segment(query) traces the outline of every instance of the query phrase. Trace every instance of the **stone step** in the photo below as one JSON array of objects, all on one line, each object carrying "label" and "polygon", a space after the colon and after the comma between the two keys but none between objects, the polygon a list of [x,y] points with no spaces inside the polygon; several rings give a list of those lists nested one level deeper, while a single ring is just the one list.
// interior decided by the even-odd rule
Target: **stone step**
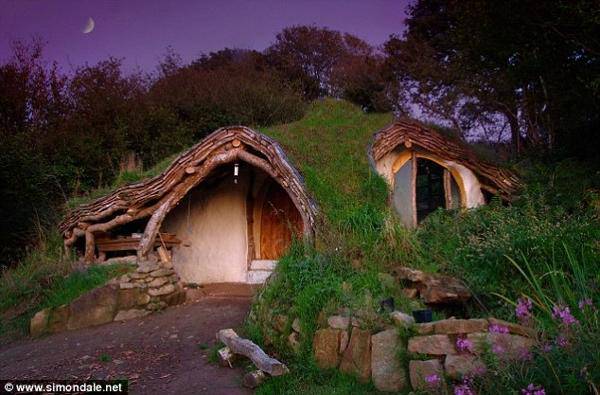
[{"label": "stone step", "polygon": [[250,284],[263,284],[268,278],[272,273],[272,271],[270,270],[249,270],[247,273],[247,283]]},{"label": "stone step", "polygon": [[253,260],[250,265],[250,269],[251,271],[255,270],[259,270],[272,271],[274,270],[277,264],[277,260]]}]

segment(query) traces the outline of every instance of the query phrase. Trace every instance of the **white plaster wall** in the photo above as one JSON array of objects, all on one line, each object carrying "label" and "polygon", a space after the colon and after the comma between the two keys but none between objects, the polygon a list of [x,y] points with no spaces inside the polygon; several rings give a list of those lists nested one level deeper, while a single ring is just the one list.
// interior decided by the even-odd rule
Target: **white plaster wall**
[{"label": "white plaster wall", "polygon": [[[485,204],[485,200],[481,190],[481,186],[475,174],[469,169],[464,166],[452,161],[441,160],[441,164],[450,170],[454,170],[459,173],[462,179],[466,196],[465,206],[468,208],[473,208]],[[404,150],[396,148],[376,162],[376,170],[388,183],[393,190],[394,182],[393,165],[398,157],[401,155]]]},{"label": "white plaster wall", "polygon": [[233,178],[226,178],[218,184],[207,190],[201,187],[196,188],[183,198],[179,205],[169,213],[163,224],[162,229],[167,232],[175,233],[183,243],[173,250],[173,267],[184,282],[192,282],[197,284],[227,282],[247,282],[247,233],[246,200],[248,189],[248,178],[241,174],[237,184],[233,184]]}]

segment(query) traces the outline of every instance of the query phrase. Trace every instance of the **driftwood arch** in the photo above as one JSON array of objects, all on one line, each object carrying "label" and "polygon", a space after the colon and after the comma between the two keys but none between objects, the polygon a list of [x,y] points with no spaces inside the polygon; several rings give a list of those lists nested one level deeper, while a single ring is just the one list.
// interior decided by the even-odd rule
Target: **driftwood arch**
[{"label": "driftwood arch", "polygon": [[68,213],[59,227],[64,239],[65,248],[69,250],[79,238],[85,237],[85,252],[84,257],[87,262],[93,261],[95,254],[95,233],[106,232],[117,227],[140,219],[149,218],[137,249],[138,258],[143,259],[151,249],[165,216],[173,209],[190,190],[201,183],[219,166],[239,161],[245,162],[265,172],[287,192],[301,215],[304,225],[304,237],[308,240],[312,239],[315,225],[316,205],[307,192],[301,175],[290,163],[280,145],[270,138],[249,128],[241,126],[236,126],[218,129],[192,148],[175,159],[171,165],[161,174],[153,178],[119,188],[113,192],[88,204],[82,205]]}]

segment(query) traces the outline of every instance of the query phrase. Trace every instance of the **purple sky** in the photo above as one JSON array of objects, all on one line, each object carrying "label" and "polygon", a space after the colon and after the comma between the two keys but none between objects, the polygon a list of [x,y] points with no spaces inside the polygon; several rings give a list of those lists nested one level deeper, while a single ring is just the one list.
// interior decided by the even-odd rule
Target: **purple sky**
[{"label": "purple sky", "polygon": [[[10,56],[10,42],[16,39],[28,39],[37,35],[47,42],[45,59],[56,60],[66,72],[86,62],[92,64],[109,56],[123,57],[127,70],[138,66],[145,71],[153,71],[169,44],[187,62],[204,52],[214,51],[226,47],[263,49],[273,42],[276,33],[284,27],[297,24],[314,24],[354,34],[375,45],[383,43],[390,34],[402,32],[407,0],[309,0],[299,1],[267,0],[199,0],[195,1],[115,0],[110,1],[72,0],[0,0],[0,60]],[[81,33],[89,16],[95,20],[96,28],[89,34]]]}]

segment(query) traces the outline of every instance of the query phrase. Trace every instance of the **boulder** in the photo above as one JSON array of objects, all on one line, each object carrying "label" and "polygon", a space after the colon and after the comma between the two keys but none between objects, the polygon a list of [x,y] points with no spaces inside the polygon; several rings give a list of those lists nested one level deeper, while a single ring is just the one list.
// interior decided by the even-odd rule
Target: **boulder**
[{"label": "boulder", "polygon": [[371,373],[373,382],[375,386],[379,391],[388,392],[394,392],[401,391],[406,385],[406,374],[397,357],[398,347],[402,346],[396,329],[390,329],[371,336]]},{"label": "boulder", "polygon": [[69,312],[70,310],[69,305],[62,305],[53,309],[50,315],[48,326],[48,332],[53,333],[61,332],[67,330],[67,328],[69,317]]},{"label": "boulder", "polygon": [[174,285],[169,283],[169,284],[163,286],[159,288],[152,288],[148,290],[148,294],[151,296],[160,296],[169,294],[175,291],[175,287]]},{"label": "boulder", "polygon": [[97,288],[89,292],[82,295],[70,303],[70,312],[67,327],[70,330],[107,323],[112,321],[116,312],[117,302],[117,287],[113,285],[108,285],[103,287]]},{"label": "boulder", "polygon": [[47,332],[48,324],[51,311],[50,307],[37,312],[32,318],[30,322],[30,335],[33,337],[37,337]]},{"label": "boulder", "polygon": [[537,333],[535,329],[514,323],[502,320],[496,318],[490,317],[488,320],[490,326],[494,325],[506,327],[510,333],[527,337],[533,338],[537,338]]},{"label": "boulder", "polygon": [[453,304],[466,302],[472,296],[470,292],[458,279],[448,276],[439,276],[431,276],[425,284],[424,289],[420,291],[420,294],[425,303],[432,304]]},{"label": "boulder", "polygon": [[[131,289],[120,289],[118,293],[117,304],[117,308],[120,310],[127,310],[140,305],[146,304],[149,300],[149,296],[139,288],[135,288]],[[143,297],[146,296],[146,298]]]},{"label": "boulder", "polygon": [[390,316],[395,324],[399,326],[404,328],[408,328],[412,327],[415,323],[415,319],[410,315],[407,314],[400,311],[394,311],[390,313]]},{"label": "boulder", "polygon": [[[432,394],[441,394],[446,393],[445,389],[444,374],[441,362],[436,359],[422,361],[418,360],[409,361],[409,373],[411,386],[414,390],[421,391]],[[439,381],[433,380],[437,378]]]},{"label": "boulder", "polygon": [[143,261],[145,262],[140,262],[137,269],[135,270],[139,273],[149,273],[151,272],[159,269],[159,266],[157,262]]},{"label": "boulder", "polygon": [[434,329],[435,333],[440,334],[464,334],[478,332],[483,332],[487,331],[488,327],[488,321],[484,319],[443,319],[445,320],[436,321],[434,324]]},{"label": "boulder", "polygon": [[338,315],[336,315],[328,317],[327,322],[330,328],[337,329],[346,330],[348,327],[350,323],[350,317]]},{"label": "boulder", "polygon": [[339,363],[339,338],[340,330],[328,328],[329,329],[321,329],[316,331],[313,340],[313,349],[316,362],[320,368],[325,369],[336,368]]},{"label": "boulder", "polygon": [[345,373],[352,374],[358,377],[359,380],[363,382],[367,382],[371,375],[371,336],[369,331],[356,328],[354,328],[351,334],[349,343],[342,356],[342,360],[340,364],[340,370]]},{"label": "boulder", "polygon": [[444,365],[446,373],[449,377],[455,380],[459,380],[466,375],[480,375],[484,373],[486,369],[484,362],[479,357],[468,354],[462,354],[460,355],[448,355],[445,360]]},{"label": "boulder", "polygon": [[119,284],[119,288],[122,289],[128,289],[141,288],[141,286],[139,283],[135,282],[131,283],[132,282],[127,283],[123,283],[123,282]]},{"label": "boulder", "polygon": [[150,312],[144,309],[130,309],[128,310],[122,310],[118,311],[117,315],[115,316],[114,321],[123,321],[141,317],[148,315]]},{"label": "boulder", "polygon": [[439,355],[456,354],[457,352],[453,343],[450,339],[448,335],[443,335],[416,336],[409,339],[408,346],[408,352],[415,353],[433,355]]}]

